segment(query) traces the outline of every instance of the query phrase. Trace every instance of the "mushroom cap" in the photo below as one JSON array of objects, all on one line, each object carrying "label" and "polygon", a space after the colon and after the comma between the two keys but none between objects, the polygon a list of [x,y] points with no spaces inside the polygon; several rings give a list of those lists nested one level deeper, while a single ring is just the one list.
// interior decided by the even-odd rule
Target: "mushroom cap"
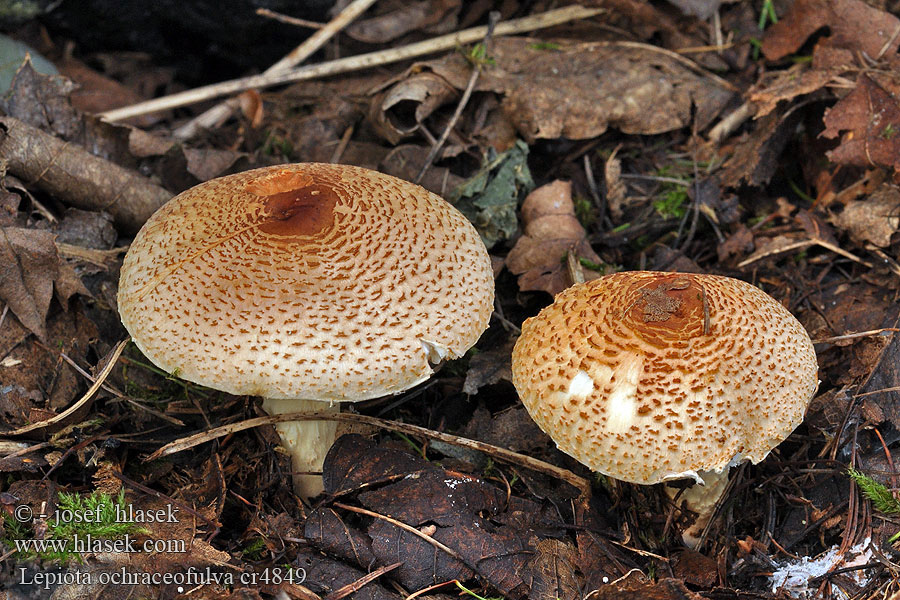
[{"label": "mushroom cap", "polygon": [[427,379],[433,372],[430,362],[461,356],[486,329],[493,306],[493,279],[489,256],[475,228],[456,208],[424,188],[388,175],[353,166],[310,163],[268,167],[210,180],[179,194],[155,213],[140,230],[123,261],[117,301],[122,321],[141,351],[160,368],[193,382],[235,394],[328,401],[357,401],[401,392]]},{"label": "mushroom cap", "polygon": [[525,321],[512,355],[513,384],[533,420],[567,453],[592,469],[621,480],[641,484],[697,476],[698,471],[720,471],[746,458],[757,464],[800,424],[818,385],[816,356],[809,335],[787,309],[765,293],[746,282],[722,276],[655,272],[621,272],[566,289],[536,316]]}]

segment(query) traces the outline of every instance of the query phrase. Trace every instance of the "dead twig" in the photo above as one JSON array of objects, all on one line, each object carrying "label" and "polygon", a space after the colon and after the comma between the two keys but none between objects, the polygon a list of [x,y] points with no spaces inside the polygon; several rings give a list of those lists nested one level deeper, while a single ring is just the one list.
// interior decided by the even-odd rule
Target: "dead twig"
[{"label": "dead twig", "polygon": [[404,564],[403,562],[397,562],[392,564],[381,567],[356,580],[356,581],[341,587],[325,597],[324,600],[340,600],[354,593],[382,575],[395,569]]},{"label": "dead twig", "polygon": [[106,250],[87,248],[80,246],[59,242],[55,242],[59,255],[64,258],[70,258],[84,261],[100,267],[106,270],[110,269],[120,255],[124,254],[128,251],[128,246],[122,247],[117,247]]},{"label": "dead twig", "polygon": [[[460,117],[472,94],[485,63],[479,62],[473,65],[472,72],[456,109],[441,135],[432,146],[418,174],[412,182],[419,183],[431,165],[438,153],[445,143]],[[489,14],[489,21],[486,33],[482,41],[485,60],[490,60],[490,42],[495,28],[500,18],[500,13],[492,10]]]},{"label": "dead twig", "polygon": [[873,268],[872,264],[837,246],[825,240],[819,239],[806,239],[794,242],[787,245],[760,252],[755,253],[739,263],[737,268],[743,268],[753,263],[775,255],[782,254],[795,250],[802,250],[815,245],[818,245],[832,252],[869,268]]},{"label": "dead twig", "polygon": [[117,362],[119,357],[123,351],[129,340],[126,339],[119,342],[110,354],[107,363],[100,372],[93,384],[81,398],[66,410],[49,419],[25,426],[6,433],[5,435],[17,436],[37,430],[46,428],[62,422],[91,400],[94,395],[101,387]]},{"label": "dead twig", "polygon": [[716,144],[720,143],[724,140],[756,113],[756,106],[750,102],[745,103],[720,120],[709,132],[708,136],[709,140]]},{"label": "dead twig", "polygon": [[[101,387],[121,400],[125,401],[135,408],[148,413],[160,419],[180,427],[184,427],[185,423],[178,419],[146,406],[125,395],[115,387],[103,383]],[[93,384],[97,380],[83,369],[65,353],[60,353],[60,357],[65,361],[80,374]],[[52,353],[51,349],[44,347],[47,351]]]},{"label": "dead twig", "polygon": [[353,512],[376,518],[381,519],[422,539],[430,544],[446,553],[463,564],[467,564],[464,558],[454,550],[436,540],[432,537],[407,524],[387,516],[365,509],[335,502],[334,506]]},{"label": "dead twig", "polygon": [[[264,71],[264,75],[283,73],[301,63],[318,50],[330,39],[368,9],[377,0],[355,0],[348,5],[333,19],[314,33],[307,39],[288,54]],[[185,140],[195,136],[203,129],[208,129],[222,122],[230,116],[233,110],[232,105],[225,103],[220,103],[190,121],[173,132],[173,137],[180,140]]]},{"label": "dead twig", "polygon": [[480,451],[497,459],[554,477],[576,487],[585,499],[590,496],[591,486],[589,481],[567,470],[534,458],[500,447],[475,440],[427,429],[419,426],[350,413],[334,413],[298,412],[271,416],[253,418],[243,421],[218,427],[179,439],[163,446],[144,459],[145,462],[176,453],[233,433],[256,427],[289,421],[312,420],[328,420],[353,423],[362,423],[392,431],[439,440],[447,443]]},{"label": "dead twig", "polygon": [[898,328],[880,328],[882,329],[871,330],[830,337],[812,340],[813,344],[831,343],[848,340],[879,335],[883,333],[900,331]]},{"label": "dead twig", "polygon": [[[364,54],[273,74],[264,74],[241,78],[201,87],[108,111],[98,114],[101,118],[112,122],[201,102],[253,88],[262,88],[380,66],[446,50],[477,41],[485,36],[488,27],[480,26],[401,47]],[[532,16],[500,23],[493,35],[509,35],[545,28],[575,20],[584,19],[603,13],[605,9],[587,8],[573,5]]]},{"label": "dead twig", "polygon": [[339,143],[331,157],[329,162],[333,164],[338,163],[347,147],[355,129],[355,127],[352,123],[344,132]]},{"label": "dead twig", "polygon": [[[29,454],[36,451],[50,446],[51,442],[42,442],[35,444],[30,444],[19,442],[15,442],[4,440],[0,440],[0,456],[5,459],[9,458],[13,458]],[[7,452],[8,450],[12,450],[14,448],[19,448],[8,453]]]},{"label": "dead twig", "polygon": [[313,29],[320,29],[326,26],[325,24],[282,14],[272,10],[264,8],[258,8],[255,14],[262,16],[287,24]]}]

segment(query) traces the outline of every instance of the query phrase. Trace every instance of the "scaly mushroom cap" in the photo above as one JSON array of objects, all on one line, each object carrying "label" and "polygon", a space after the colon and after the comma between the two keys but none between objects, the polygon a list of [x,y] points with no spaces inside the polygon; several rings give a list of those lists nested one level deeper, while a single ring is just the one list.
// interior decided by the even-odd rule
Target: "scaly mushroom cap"
[{"label": "scaly mushroom cap", "polygon": [[721,276],[654,272],[623,272],[571,287],[558,295],[553,304],[525,322],[512,355],[513,383],[532,418],[563,450],[590,468],[620,480],[642,484],[695,476],[697,471],[720,471],[745,458],[758,463],[800,424],[817,386],[817,362],[812,342],[801,324],[779,303],[749,283]]},{"label": "scaly mushroom cap", "polygon": [[431,376],[430,361],[458,357],[475,343],[488,324],[493,302],[493,278],[488,254],[475,229],[462,214],[438,196],[414,184],[370,170],[345,165],[295,164],[257,169],[208,181],[177,195],[150,218],[137,235],[124,261],[117,298],[122,321],[142,352],[158,366],[185,379],[231,393],[314,400],[361,400],[404,391]]}]

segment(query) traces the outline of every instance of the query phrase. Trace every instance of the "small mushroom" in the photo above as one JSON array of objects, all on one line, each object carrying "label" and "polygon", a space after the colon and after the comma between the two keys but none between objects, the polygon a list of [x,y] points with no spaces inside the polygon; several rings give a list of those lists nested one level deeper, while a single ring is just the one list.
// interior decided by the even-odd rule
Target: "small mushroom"
[{"label": "small mushroom", "polygon": [[[485,331],[492,311],[493,281],[489,256],[475,229],[460,212],[436,195],[416,185],[374,171],[346,165],[291,164],[253,170],[208,181],[177,195],[149,219],[133,241],[122,266],[118,297],[121,320],[141,351],[157,366],[184,379],[229,393],[263,396],[263,407],[271,414],[309,410],[339,410],[336,403],[369,399],[399,393],[430,378],[433,363],[462,356]],[[325,455],[335,436],[335,422],[303,421],[276,425],[297,472],[320,472]],[[321,477],[298,476],[293,483],[299,495],[309,498],[321,491]]]},{"label": "small mushroom", "polygon": [[755,286],[723,276],[638,271],[618,273],[572,287],[557,295],[553,304],[525,322],[512,355],[513,384],[532,418],[557,444],[560,449],[592,469],[619,480],[646,485],[689,477],[699,484],[688,490],[687,506],[700,514],[695,525],[684,533],[685,542],[694,546],[727,482],[728,468],[746,459],[758,463],[802,422],[807,407],[817,388],[817,362],[812,342],[801,324],[784,307]]}]

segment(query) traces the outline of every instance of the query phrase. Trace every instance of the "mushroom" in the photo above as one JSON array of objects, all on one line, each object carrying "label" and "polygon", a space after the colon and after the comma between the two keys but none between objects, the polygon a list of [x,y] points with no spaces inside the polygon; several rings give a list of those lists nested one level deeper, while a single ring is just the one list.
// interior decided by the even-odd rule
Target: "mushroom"
[{"label": "mushroom", "polygon": [[[339,410],[337,404],[397,394],[430,378],[434,363],[463,355],[487,327],[493,305],[493,277],[488,253],[473,225],[449,203],[420,186],[361,167],[312,163],[267,167],[210,180],[179,194],[155,213],[138,233],[124,260],[117,297],[121,319],[139,349],[157,366],[186,380],[230,393],[263,396],[263,408],[271,414],[309,410]],[[334,421],[281,422],[276,427],[293,459],[294,472],[320,472],[325,455],[336,435]],[[294,476],[295,491],[305,498],[321,492],[321,477]]]},{"label": "mushroom", "polygon": [[758,463],[800,424],[818,385],[816,356],[809,335],[787,309],[756,287],[736,279],[712,275],[637,271],[616,273],[564,290],[552,304],[524,323],[512,355],[513,384],[530,415],[559,448],[593,470],[623,481],[646,485],[687,478],[697,483],[683,498],[689,508],[701,514],[683,537],[693,547],[727,482],[728,468],[746,459]]}]

